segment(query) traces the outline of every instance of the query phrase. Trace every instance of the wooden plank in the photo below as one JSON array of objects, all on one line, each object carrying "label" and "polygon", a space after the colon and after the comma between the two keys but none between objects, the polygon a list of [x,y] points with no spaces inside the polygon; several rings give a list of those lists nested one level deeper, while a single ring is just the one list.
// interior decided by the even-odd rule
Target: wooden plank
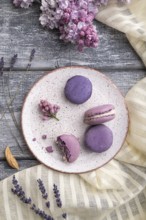
[{"label": "wooden plank", "polygon": [[[6,118],[9,125],[9,127],[6,123],[6,120],[1,121],[0,124],[0,159],[4,159],[4,150],[7,145],[11,147],[13,154],[19,159],[30,158],[34,158],[30,152],[29,152],[28,148],[23,140],[21,132],[18,132],[13,122],[10,114],[8,110],[5,105],[3,91],[1,85],[0,88],[0,101],[1,109],[6,110],[7,110]],[[20,91],[15,101],[13,106],[14,106],[15,115],[19,125],[20,125],[20,114],[23,101],[25,95],[34,82],[41,76],[44,74],[42,71],[31,71],[26,74],[24,73],[26,72],[13,72],[10,77],[10,86],[12,94],[15,94],[19,80],[24,76],[24,81],[20,89]],[[109,77],[117,86],[124,95],[127,93],[127,92],[134,84],[145,76],[145,71],[140,70],[136,70],[126,71],[122,70],[124,71],[104,71],[105,75]],[[21,152],[13,136],[11,135],[10,128],[13,133],[19,142],[24,151],[25,152]],[[5,77],[7,73],[4,73],[4,77]]]},{"label": "wooden plank", "polygon": [[124,68],[128,69],[135,68],[144,68],[143,64],[130,45],[124,34],[117,31],[100,23],[95,21],[99,34],[99,38],[100,40],[98,48],[94,49],[85,49],[83,53],[78,52],[74,46],[69,44],[66,44],[59,40],[59,35],[58,31],[48,31],[43,29],[39,23],[38,19],[40,14],[39,5],[35,4],[34,6],[27,10],[23,9],[17,9],[12,5],[12,1],[1,0],[0,13],[0,23],[1,27],[0,40],[0,56],[4,57],[6,62],[6,66],[10,66],[8,64],[11,56],[15,53],[18,53],[19,60],[16,66],[20,69],[24,69],[26,65],[28,60],[29,54],[32,48],[36,48],[36,57],[32,65],[32,69],[43,70],[49,69],[53,69],[57,67],[75,65],[81,65],[90,66],[96,68],[103,68],[107,69],[112,68],[122,69]]},{"label": "wooden plank", "polygon": [[[1,180],[16,173],[17,171],[17,170],[12,168],[8,165],[6,161],[0,161],[0,180]],[[19,166],[20,164],[20,169],[19,171],[26,169],[26,168],[34,166],[39,164],[39,162],[35,160],[18,160]]]}]

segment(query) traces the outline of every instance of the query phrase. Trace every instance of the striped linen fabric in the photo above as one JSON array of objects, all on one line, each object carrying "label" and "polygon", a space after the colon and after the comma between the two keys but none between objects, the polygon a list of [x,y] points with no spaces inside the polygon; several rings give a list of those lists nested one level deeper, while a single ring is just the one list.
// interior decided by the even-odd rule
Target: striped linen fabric
[{"label": "striped linen fabric", "polygon": [[108,6],[106,7],[102,7],[96,17],[97,20],[122,32],[125,33],[128,39],[131,44],[143,61],[146,66],[146,1],[144,0],[131,0],[131,4],[123,5],[124,4],[119,4],[118,5],[117,0],[110,0]]},{"label": "striped linen fabric", "polygon": [[[126,100],[129,112],[130,122],[127,138],[121,150],[115,158],[103,167],[95,171],[84,174],[77,175],[60,173],[47,168],[43,165],[40,165],[27,169],[16,174],[16,176],[25,191],[27,196],[31,196],[32,199],[37,206],[49,213],[38,189],[36,180],[40,178],[44,181],[49,197],[51,204],[51,212],[55,220],[63,219],[60,217],[63,210],[68,213],[68,220],[146,220],[146,88],[146,78],[144,78],[135,85],[128,93],[126,97]],[[146,64],[146,34],[146,0],[131,0],[132,4],[125,6],[117,4],[117,1],[111,0],[108,6],[101,9],[97,17],[98,20],[123,32],[126,34],[130,42],[142,59],[145,64]],[[12,181],[12,177],[10,177],[0,182],[0,220],[34,220],[41,219],[30,210],[27,205],[24,204],[16,197],[11,193]],[[62,210],[56,207],[53,196],[53,185],[54,183],[58,185],[60,192],[63,205]]]}]

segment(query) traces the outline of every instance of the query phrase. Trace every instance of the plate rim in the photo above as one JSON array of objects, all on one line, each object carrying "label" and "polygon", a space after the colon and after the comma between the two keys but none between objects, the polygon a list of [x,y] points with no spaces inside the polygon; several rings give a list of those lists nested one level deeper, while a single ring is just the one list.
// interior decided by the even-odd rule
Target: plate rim
[{"label": "plate rim", "polygon": [[[72,66],[60,67],[56,69],[49,71],[51,72],[46,72],[45,70],[45,74],[43,76],[39,77],[39,79],[35,82],[33,84],[30,88],[28,92],[26,93],[22,106],[20,121],[21,125],[21,129],[23,137],[28,148],[31,153],[41,164],[58,172],[64,173],[65,174],[81,174],[91,172],[96,170],[104,166],[108,163],[113,159],[114,159],[117,154],[118,154],[122,147],[126,139],[128,133],[129,127],[129,114],[127,105],[124,97],[122,93],[118,87],[112,82],[112,80],[103,73],[99,71],[96,69],[89,67],[85,66],[81,66],[75,65],[77,66]],[[58,170],[55,168],[44,163],[34,154],[29,145],[26,138],[24,133],[23,118],[23,113],[26,102],[29,95],[32,89],[44,78],[48,75],[55,72],[59,70],[65,69],[69,69],[67,68],[77,68],[93,70],[97,73],[95,74],[99,74],[107,81],[113,86],[115,87],[119,94],[123,97],[124,105],[126,110],[127,116],[127,125],[126,129],[125,136],[121,145],[119,148],[119,150],[106,162],[100,166],[92,169],[91,170],[83,171],[79,172],[81,171],[74,172]]]}]

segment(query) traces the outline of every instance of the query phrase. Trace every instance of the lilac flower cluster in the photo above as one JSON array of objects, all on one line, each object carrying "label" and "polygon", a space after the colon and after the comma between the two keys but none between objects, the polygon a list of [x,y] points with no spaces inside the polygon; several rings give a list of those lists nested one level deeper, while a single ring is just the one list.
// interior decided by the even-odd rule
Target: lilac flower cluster
[{"label": "lilac flower cluster", "polygon": [[59,0],[52,1],[46,0],[42,0],[42,7],[41,5],[42,14],[40,17],[40,21],[43,26],[51,29],[58,28],[60,32],[60,39],[64,40],[66,42],[70,42],[76,44],[77,44],[79,50],[82,50],[84,46],[89,47],[96,47],[98,43],[98,37],[97,33],[96,28],[93,24],[93,20],[97,11],[97,7],[93,4],[93,0],[63,0],[65,1]]},{"label": "lilac flower cluster", "polygon": [[35,0],[13,0],[13,4],[17,7],[26,8],[30,7],[34,1]]},{"label": "lilac flower cluster", "polygon": [[[93,21],[97,13],[100,6],[102,5],[106,5],[110,1],[108,0],[42,0],[41,3],[41,9],[42,13],[39,20],[43,27],[45,27],[49,29],[53,29],[58,28],[60,32],[60,39],[64,40],[66,42],[70,42],[77,45],[78,49],[82,51],[84,47],[96,47],[98,44],[98,36],[97,31],[95,25],[93,25]],[[28,8],[31,5],[34,0],[13,0],[14,5],[18,7]],[[131,0],[116,0],[123,3],[130,3]],[[40,2],[39,0],[37,1]]]},{"label": "lilac flower cluster", "polygon": [[41,119],[46,120],[50,118],[56,118],[54,119],[59,120],[56,116],[56,115],[60,108],[58,105],[49,103],[47,100],[41,100],[39,104],[39,108],[42,114],[43,114],[43,118]]}]

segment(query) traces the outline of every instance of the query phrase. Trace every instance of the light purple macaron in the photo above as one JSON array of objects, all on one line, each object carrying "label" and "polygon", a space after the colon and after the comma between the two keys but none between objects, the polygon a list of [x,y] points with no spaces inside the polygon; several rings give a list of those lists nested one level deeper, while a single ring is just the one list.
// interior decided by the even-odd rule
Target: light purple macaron
[{"label": "light purple macaron", "polygon": [[81,75],[78,75],[71,77],[66,83],[64,90],[64,93],[67,99],[71,102],[75,104],[81,104],[85,102],[91,97],[92,93],[92,84],[90,80],[88,78]]},{"label": "light purple macaron", "polygon": [[80,145],[78,139],[73,135],[68,134],[64,134],[62,135],[57,137],[57,142],[56,142],[58,146],[61,151],[63,157],[63,161],[64,160],[70,163],[74,162],[78,157],[80,153]]},{"label": "light purple macaron", "polygon": [[87,131],[86,130],[84,138],[85,146],[87,147],[91,150],[98,153],[101,153],[107,150],[112,146],[113,140],[113,135],[112,130],[108,127],[102,124],[98,125],[89,127]]},{"label": "light purple macaron", "polygon": [[86,111],[84,115],[84,122],[89,125],[95,125],[107,122],[115,118],[115,109],[114,105],[110,104],[104,104],[106,105],[102,105],[94,107]]}]

